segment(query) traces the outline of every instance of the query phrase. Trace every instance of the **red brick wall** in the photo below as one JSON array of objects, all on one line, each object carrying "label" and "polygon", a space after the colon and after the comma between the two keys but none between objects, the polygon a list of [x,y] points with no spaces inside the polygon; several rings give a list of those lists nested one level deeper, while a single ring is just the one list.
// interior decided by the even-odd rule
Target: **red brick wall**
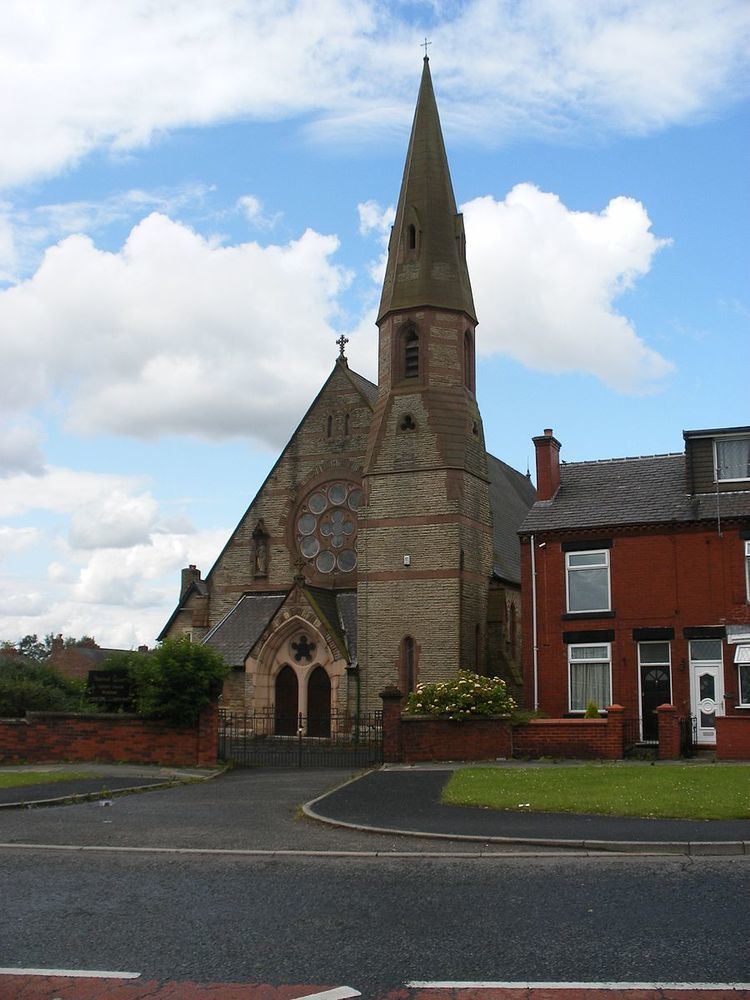
[{"label": "red brick wall", "polygon": [[623,756],[623,714],[620,706],[610,706],[608,717],[597,719],[539,719],[515,728],[503,719],[475,719],[453,720],[431,717],[402,715],[397,689],[387,689],[383,693],[383,747],[385,762],[456,761],[489,760],[498,758],[547,756],[594,759],[617,759]]},{"label": "red brick wall", "polygon": [[621,716],[613,713],[606,718],[594,719],[534,719],[525,725],[513,730],[513,752],[515,757],[553,757],[599,759],[620,759],[623,755],[622,723]]},{"label": "red brick wall", "polygon": [[197,726],[176,728],[160,720],[151,720],[129,715],[92,716],[60,713],[29,713],[25,719],[0,720],[0,761],[4,763],[77,761],[84,762],[114,762],[171,765],[176,766],[211,766],[216,764],[218,749],[218,707],[214,703],[202,713]]},{"label": "red brick wall", "polygon": [[[750,622],[750,609],[746,600],[743,546],[737,525],[725,522],[721,538],[716,531],[689,526],[666,533],[657,529],[614,533],[600,528],[577,534],[536,534],[539,708],[554,718],[568,713],[567,647],[561,633],[611,628],[615,633],[612,649],[612,700],[624,705],[629,717],[639,714],[637,644],[632,637],[633,627],[672,627],[671,656],[672,701],[679,715],[690,714],[690,681],[688,641],[683,638],[682,628],[714,624]],[[613,616],[566,616],[564,541],[581,540],[611,538],[610,571]],[[523,646],[525,702],[531,709],[534,697],[530,547],[527,539],[522,542]],[[732,661],[733,648],[724,643],[725,671],[726,710],[733,713],[738,688],[737,671]]]},{"label": "red brick wall", "polygon": [[401,722],[402,760],[407,763],[426,761],[451,761],[492,760],[499,757],[511,757],[512,745],[510,722],[499,719],[452,720],[430,717],[403,716]]},{"label": "red brick wall", "polygon": [[742,715],[718,717],[716,721],[716,759],[721,760],[737,760],[750,761],[750,716],[746,713]]}]

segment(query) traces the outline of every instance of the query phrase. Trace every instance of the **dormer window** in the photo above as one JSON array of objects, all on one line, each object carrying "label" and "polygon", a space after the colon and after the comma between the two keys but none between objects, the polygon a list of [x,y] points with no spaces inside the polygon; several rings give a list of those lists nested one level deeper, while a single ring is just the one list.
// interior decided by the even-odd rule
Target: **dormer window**
[{"label": "dormer window", "polygon": [[750,480],[750,434],[749,436],[726,438],[717,438],[714,442],[714,455],[715,481],[720,482],[743,481]]},{"label": "dormer window", "polygon": [[406,334],[404,340],[404,378],[417,378],[419,374],[419,339],[415,329],[410,329]]}]

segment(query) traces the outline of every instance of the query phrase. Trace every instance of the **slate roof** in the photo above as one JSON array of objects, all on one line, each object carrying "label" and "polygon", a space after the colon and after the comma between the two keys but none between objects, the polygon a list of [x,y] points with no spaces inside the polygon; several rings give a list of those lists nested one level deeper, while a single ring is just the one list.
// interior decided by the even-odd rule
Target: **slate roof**
[{"label": "slate roof", "polygon": [[336,600],[339,613],[339,618],[344,630],[349,652],[349,659],[351,663],[357,658],[357,591],[342,591],[336,593]]},{"label": "slate roof", "polygon": [[348,374],[351,380],[370,404],[373,408],[377,400],[378,392],[378,386],[360,374],[348,367]]},{"label": "slate roof", "polygon": [[[429,68],[429,59],[423,60],[423,70],[396,213],[389,243],[388,256],[377,323],[390,312],[428,305],[439,308],[464,312],[475,319],[475,311],[467,265],[459,237],[463,237],[463,220],[458,213]],[[411,223],[419,232],[417,247],[410,254],[406,234]]]},{"label": "slate roof", "polygon": [[488,453],[487,458],[490,483],[489,491],[493,522],[493,570],[495,575],[509,582],[520,584],[520,546],[518,538],[518,529],[536,498],[536,492],[529,478]]},{"label": "slate roof", "polygon": [[[561,487],[551,500],[537,502],[520,525],[519,532],[644,524],[715,520],[717,516],[717,499],[715,493],[690,495],[686,491],[685,454],[678,453],[611,460],[561,464]],[[750,517],[750,491],[740,492],[721,492],[719,502],[721,517]]]},{"label": "slate roof", "polygon": [[248,594],[243,596],[229,613],[205,635],[203,642],[221,654],[229,665],[235,667],[243,666],[248,653],[285,599],[285,593],[273,594]]},{"label": "slate roof", "polygon": [[304,590],[313,605],[324,619],[334,634],[341,651],[352,661],[356,655],[356,591],[341,592],[324,588],[305,586]]}]

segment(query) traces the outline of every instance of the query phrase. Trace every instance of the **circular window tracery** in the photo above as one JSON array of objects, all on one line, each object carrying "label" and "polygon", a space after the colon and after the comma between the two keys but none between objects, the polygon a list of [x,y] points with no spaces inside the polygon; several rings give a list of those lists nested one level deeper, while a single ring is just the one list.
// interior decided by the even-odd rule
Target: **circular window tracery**
[{"label": "circular window tracery", "polygon": [[337,570],[343,573],[353,572],[357,565],[357,510],[362,506],[363,496],[362,489],[355,484],[343,481],[336,481],[316,488],[305,500],[298,511],[296,522],[297,547],[304,558],[312,563],[320,574],[328,574]]}]

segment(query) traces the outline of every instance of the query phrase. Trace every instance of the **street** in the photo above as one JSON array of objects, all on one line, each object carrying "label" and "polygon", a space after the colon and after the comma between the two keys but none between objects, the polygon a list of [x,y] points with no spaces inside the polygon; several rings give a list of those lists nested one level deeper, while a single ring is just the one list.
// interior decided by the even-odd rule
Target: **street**
[{"label": "street", "polygon": [[750,977],[750,943],[746,917],[750,886],[750,867],[744,859],[696,859],[488,858],[265,859],[136,854],[89,854],[5,849],[0,854],[3,906],[0,965],[12,967],[135,970],[146,978],[222,982],[345,984],[373,997],[411,981],[507,981],[746,982]]}]

